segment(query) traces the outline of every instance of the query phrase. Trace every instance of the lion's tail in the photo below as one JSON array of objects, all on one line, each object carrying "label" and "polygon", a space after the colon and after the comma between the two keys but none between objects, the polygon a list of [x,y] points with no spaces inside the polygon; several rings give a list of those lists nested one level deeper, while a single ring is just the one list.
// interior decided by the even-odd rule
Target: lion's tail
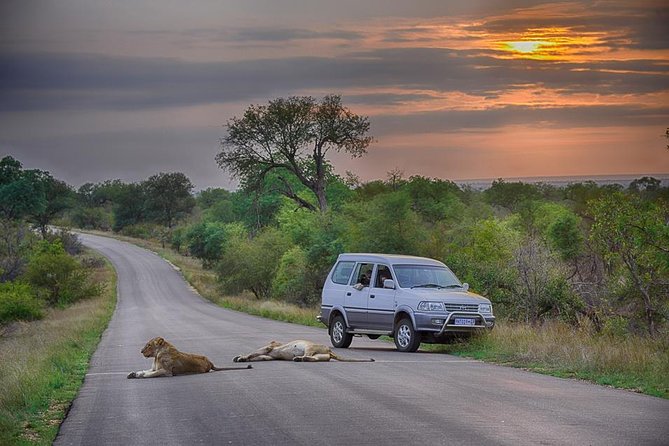
[{"label": "lion's tail", "polygon": [[344,358],[337,355],[333,352],[330,352],[330,355],[331,359],[334,359],[338,361],[347,362],[375,362],[374,358],[364,359]]},{"label": "lion's tail", "polygon": [[252,369],[253,367],[249,364],[248,366],[244,367],[217,367],[213,365],[212,366],[211,370],[214,371],[220,371],[237,370],[241,370]]}]

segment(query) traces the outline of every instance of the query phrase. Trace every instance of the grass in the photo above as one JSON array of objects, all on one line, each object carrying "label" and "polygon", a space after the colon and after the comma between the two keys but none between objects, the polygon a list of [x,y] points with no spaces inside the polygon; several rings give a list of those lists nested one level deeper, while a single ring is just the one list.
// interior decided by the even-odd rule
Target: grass
[{"label": "grass", "polygon": [[[444,345],[434,345],[422,344],[422,350],[453,354],[520,368],[560,377],[582,379],[601,384],[643,393],[669,399],[669,334],[665,333],[655,339],[637,336],[611,336],[598,334],[583,320],[579,329],[557,321],[549,322],[539,326],[521,323],[498,321],[496,328],[491,332],[474,338],[467,342]],[[217,287],[215,275],[212,271],[204,270],[197,259],[181,255],[168,248],[162,248],[158,242],[114,236],[152,250],[179,267],[186,280],[204,297],[221,306],[243,312],[273,319],[313,326],[323,326],[314,319],[320,308],[303,308],[281,302],[256,300],[252,295],[238,296],[222,296]],[[109,236],[109,232],[99,234]]]},{"label": "grass", "polygon": [[501,323],[491,332],[477,337],[467,342],[449,345],[432,345],[427,348],[433,351],[449,353],[522,368],[559,377],[583,379],[605,385],[616,387],[669,399],[669,338],[665,335],[655,339],[631,335],[626,337],[595,334],[585,323],[585,328],[578,329],[560,322],[554,321],[538,326],[520,323]]},{"label": "grass", "polygon": [[93,279],[106,285],[101,296],[81,301],[65,309],[49,309],[43,320],[26,323],[15,323],[5,328],[4,333],[0,338],[0,434],[0,445],[51,444],[54,439],[70,405],[82,383],[91,357],[112,315],[116,300],[116,278],[112,265],[105,261],[105,265],[95,271]]}]

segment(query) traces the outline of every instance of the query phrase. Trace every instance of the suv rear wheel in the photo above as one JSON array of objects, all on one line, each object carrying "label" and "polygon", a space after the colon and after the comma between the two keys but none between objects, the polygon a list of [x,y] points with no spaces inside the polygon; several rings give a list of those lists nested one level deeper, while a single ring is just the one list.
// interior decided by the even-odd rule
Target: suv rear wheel
[{"label": "suv rear wheel", "polygon": [[335,316],[330,326],[330,337],[332,345],[337,348],[348,348],[352,342],[353,336],[352,334],[346,332],[346,323],[342,315],[338,314],[339,315]]},{"label": "suv rear wheel", "polygon": [[418,350],[421,340],[421,335],[415,331],[415,330],[410,319],[405,317],[400,320],[395,327],[394,336],[394,341],[398,351],[403,352],[414,352]]}]

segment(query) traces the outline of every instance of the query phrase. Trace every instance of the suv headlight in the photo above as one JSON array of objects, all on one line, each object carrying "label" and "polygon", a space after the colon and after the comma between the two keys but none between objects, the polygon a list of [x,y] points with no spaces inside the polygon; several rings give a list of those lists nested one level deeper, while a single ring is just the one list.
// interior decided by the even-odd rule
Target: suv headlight
[{"label": "suv headlight", "polygon": [[490,304],[479,304],[479,312],[481,313],[492,314],[492,305]]},{"label": "suv headlight", "polygon": [[444,304],[441,302],[423,301],[425,302],[420,302],[417,307],[418,312],[419,311],[431,311],[436,312],[438,311],[443,312],[445,311]]}]

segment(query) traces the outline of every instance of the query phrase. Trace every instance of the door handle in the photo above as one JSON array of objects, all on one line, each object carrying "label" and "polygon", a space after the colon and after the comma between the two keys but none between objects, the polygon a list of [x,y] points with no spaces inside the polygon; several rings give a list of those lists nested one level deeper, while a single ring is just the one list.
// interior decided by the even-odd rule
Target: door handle
[{"label": "door handle", "polygon": [[371,294],[373,295],[370,295],[370,298],[375,298],[375,295]]},{"label": "door handle", "polygon": [[347,292],[346,296],[347,294],[347,296],[351,296],[351,292]]}]

